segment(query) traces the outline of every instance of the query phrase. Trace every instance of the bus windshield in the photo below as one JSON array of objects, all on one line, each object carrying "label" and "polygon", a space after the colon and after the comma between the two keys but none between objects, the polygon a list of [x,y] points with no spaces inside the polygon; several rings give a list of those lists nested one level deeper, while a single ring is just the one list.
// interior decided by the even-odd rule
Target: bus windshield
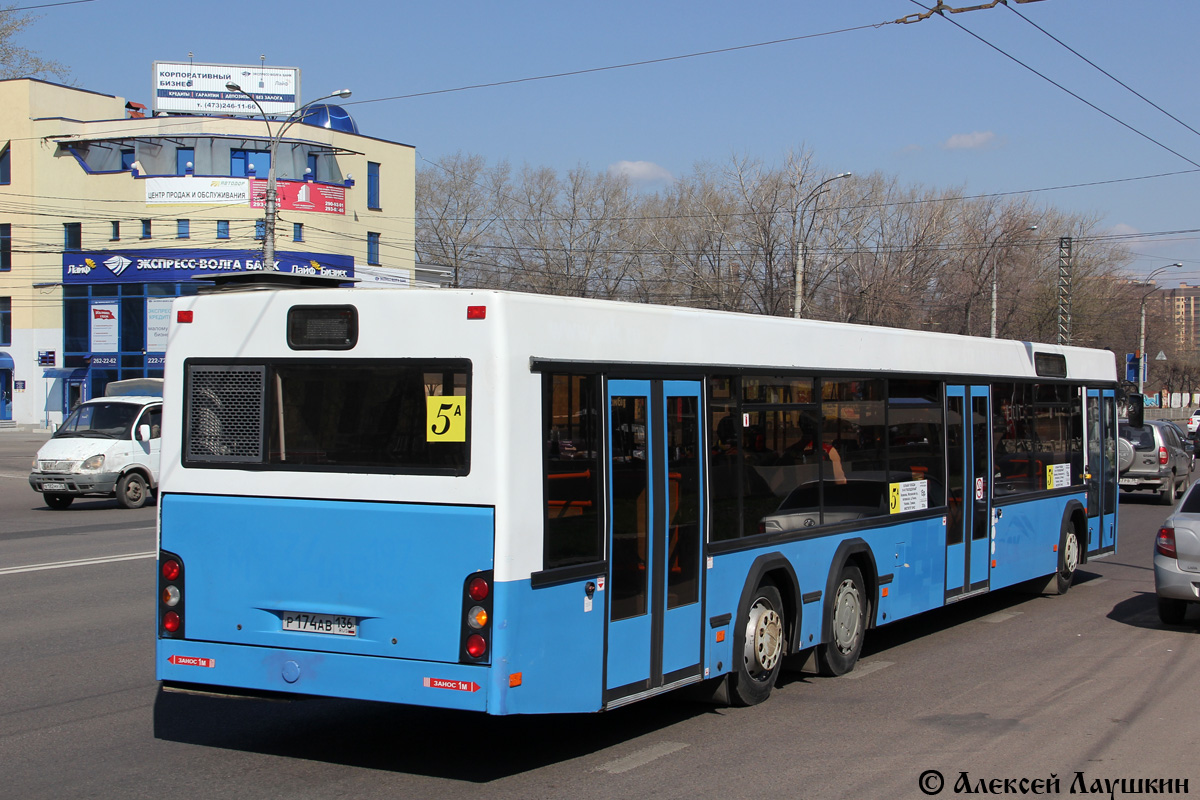
[{"label": "bus windshield", "polygon": [[78,437],[83,438],[105,438],[114,439],[127,438],[140,410],[140,406],[127,403],[110,403],[100,402],[80,405],[73,411],[54,434],[54,438]]}]

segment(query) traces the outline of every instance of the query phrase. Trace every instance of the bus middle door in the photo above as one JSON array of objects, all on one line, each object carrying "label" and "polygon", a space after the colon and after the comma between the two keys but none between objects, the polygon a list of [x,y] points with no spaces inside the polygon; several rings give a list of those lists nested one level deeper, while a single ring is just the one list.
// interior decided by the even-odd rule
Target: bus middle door
[{"label": "bus middle door", "polygon": [[992,541],[992,486],[993,482],[990,392],[987,386],[948,386],[947,393],[948,501],[945,594],[947,602],[987,590],[989,583]]},{"label": "bus middle door", "polygon": [[608,384],[608,554],[609,572],[604,703],[609,707],[665,687],[702,677],[701,557],[704,534],[704,466],[700,414],[702,383],[693,381],[612,380]]}]

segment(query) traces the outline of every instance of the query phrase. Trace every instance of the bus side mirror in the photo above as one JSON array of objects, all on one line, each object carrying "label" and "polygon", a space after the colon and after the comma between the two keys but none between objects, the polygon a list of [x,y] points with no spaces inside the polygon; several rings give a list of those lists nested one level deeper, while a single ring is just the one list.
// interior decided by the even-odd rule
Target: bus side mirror
[{"label": "bus side mirror", "polygon": [[149,424],[140,424],[137,429],[137,441],[150,441],[151,437],[151,428]]},{"label": "bus side mirror", "polygon": [[1144,396],[1140,394],[1132,394],[1128,396],[1128,416],[1129,424],[1133,427],[1139,428],[1144,427]]}]

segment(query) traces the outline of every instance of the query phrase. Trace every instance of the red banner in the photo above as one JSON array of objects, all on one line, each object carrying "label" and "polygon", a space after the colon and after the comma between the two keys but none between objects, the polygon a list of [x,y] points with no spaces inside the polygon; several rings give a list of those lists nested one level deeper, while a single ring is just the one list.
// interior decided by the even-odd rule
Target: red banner
[{"label": "red banner", "polygon": [[[303,211],[332,214],[345,214],[345,186],[324,184],[313,182],[276,180],[277,209],[281,210]],[[251,206],[255,208],[264,208],[265,202],[267,180],[255,178],[251,183]]]}]

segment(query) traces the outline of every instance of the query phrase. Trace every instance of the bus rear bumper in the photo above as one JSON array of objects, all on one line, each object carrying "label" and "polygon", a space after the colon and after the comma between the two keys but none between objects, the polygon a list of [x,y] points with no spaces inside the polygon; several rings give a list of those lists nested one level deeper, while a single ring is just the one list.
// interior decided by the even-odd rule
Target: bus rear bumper
[{"label": "bus rear bumper", "polygon": [[487,712],[489,666],[414,661],[382,657],[279,649],[178,640],[159,639],[156,651],[156,677],[166,689],[212,694],[267,697],[296,696],[334,697]]}]

